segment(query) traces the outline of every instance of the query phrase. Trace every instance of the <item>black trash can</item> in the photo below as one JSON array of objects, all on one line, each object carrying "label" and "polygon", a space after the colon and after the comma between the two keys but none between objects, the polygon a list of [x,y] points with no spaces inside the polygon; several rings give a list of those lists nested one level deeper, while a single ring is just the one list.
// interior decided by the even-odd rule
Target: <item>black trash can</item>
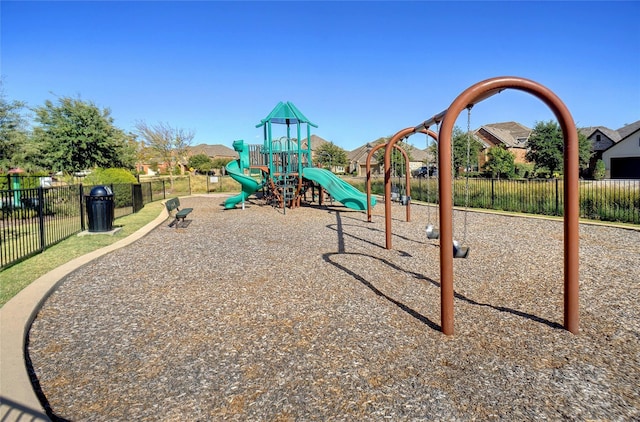
[{"label": "black trash can", "polygon": [[91,189],[89,194],[86,198],[86,209],[88,217],[88,232],[107,232],[113,230],[114,212],[115,205],[113,191],[107,186],[96,186]]}]

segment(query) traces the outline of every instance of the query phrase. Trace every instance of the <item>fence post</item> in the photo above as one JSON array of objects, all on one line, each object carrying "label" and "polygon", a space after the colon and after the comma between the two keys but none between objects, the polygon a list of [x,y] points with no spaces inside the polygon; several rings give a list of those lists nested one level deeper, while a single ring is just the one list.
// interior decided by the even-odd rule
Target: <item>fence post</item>
[{"label": "fence post", "polygon": [[46,241],[44,219],[44,197],[42,185],[37,188],[38,196],[38,211],[40,242],[40,252],[44,251],[46,245]]},{"label": "fence post", "polygon": [[491,208],[494,209],[495,209],[495,180],[493,177],[491,180]]},{"label": "fence post", "polygon": [[80,183],[79,186],[79,195],[80,215],[81,227],[81,231],[84,231],[86,228],[85,223],[84,202],[84,192],[82,183]]},{"label": "fence post", "polygon": [[192,193],[191,188],[191,176],[189,173],[188,178],[189,191],[189,195],[190,197]]},{"label": "fence post", "polygon": [[163,195],[163,199],[166,199],[166,187],[165,180],[162,180]]},{"label": "fence post", "polygon": [[560,215],[559,212],[559,185],[557,177],[555,180],[555,215]]}]

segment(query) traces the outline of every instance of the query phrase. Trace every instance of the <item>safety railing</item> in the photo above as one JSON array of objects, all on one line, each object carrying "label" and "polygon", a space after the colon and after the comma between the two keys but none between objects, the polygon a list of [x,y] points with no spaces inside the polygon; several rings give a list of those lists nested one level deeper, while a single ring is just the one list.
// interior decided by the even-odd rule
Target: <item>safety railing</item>
[{"label": "safety railing", "polygon": [[[88,220],[86,216],[85,196],[91,187],[80,185],[0,190],[0,270],[43,251],[47,248],[85,229],[85,225]],[[114,219],[139,211],[147,203],[166,198],[165,182],[160,181],[135,184],[109,184],[114,195]]]},{"label": "safety railing", "polygon": [[[467,180],[463,178],[454,179],[453,197],[455,206],[499,210],[513,212],[559,216],[563,215],[564,209],[563,199],[564,191],[562,179],[544,179],[522,180],[471,178]],[[610,179],[601,181],[589,180],[581,180],[579,188],[580,217],[586,219],[637,224],[640,224],[640,180],[619,180]],[[411,189],[412,199],[436,204],[438,194],[437,179],[413,179]],[[378,181],[372,185],[373,193],[382,193],[382,182]]]}]

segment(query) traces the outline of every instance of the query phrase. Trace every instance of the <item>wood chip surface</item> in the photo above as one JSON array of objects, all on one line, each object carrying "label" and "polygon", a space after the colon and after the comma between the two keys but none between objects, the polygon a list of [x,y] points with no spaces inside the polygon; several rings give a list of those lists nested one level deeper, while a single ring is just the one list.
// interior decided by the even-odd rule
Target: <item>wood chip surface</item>
[{"label": "wood chip surface", "polygon": [[[53,416],[76,421],[190,421],[519,420],[596,420],[619,421],[640,420],[640,231],[580,224],[580,335],[563,330],[563,225],[561,221],[469,212],[466,244],[471,247],[470,258],[454,260],[455,336],[440,333],[439,242],[426,239],[427,207],[413,203],[410,222],[405,222],[405,207],[393,205],[393,250],[385,249],[384,204],[377,204],[370,224],[365,214],[339,206],[308,206],[284,211],[252,201],[243,209],[223,210],[221,197],[181,198],[182,206],[194,208],[184,228],[170,228],[167,221],[138,242],[103,257],[71,273],[45,303],[30,329],[27,353]],[[454,211],[454,239],[462,237],[464,216]]]}]

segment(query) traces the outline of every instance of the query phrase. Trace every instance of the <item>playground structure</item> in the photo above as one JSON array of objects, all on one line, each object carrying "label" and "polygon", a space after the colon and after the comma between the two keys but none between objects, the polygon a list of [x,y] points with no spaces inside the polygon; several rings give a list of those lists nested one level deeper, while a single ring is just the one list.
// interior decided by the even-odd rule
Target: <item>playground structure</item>
[{"label": "playground structure", "polygon": [[[385,175],[384,185],[386,248],[391,250],[391,152],[399,148],[408,164],[408,157],[396,143],[416,133],[425,133],[437,142],[438,196],[439,227],[426,232],[429,239],[439,238],[440,246],[441,331],[448,336],[454,334],[453,258],[467,258],[470,248],[453,240],[452,157],[452,135],[455,122],[462,110],[467,109],[469,113],[474,105],[506,89],[515,89],[534,95],[548,105],[558,120],[563,133],[564,145],[564,328],[577,335],[579,328],[579,165],[577,130],[571,114],[557,95],[547,88],[529,79],[506,76],[484,80],[468,88],[457,97],[448,108],[414,127],[399,130],[386,144],[379,145],[371,151],[367,160],[367,193],[363,194],[328,171],[312,167],[310,126],[316,127],[290,103],[280,103],[257,127],[264,127],[264,145],[247,146],[243,141],[234,141],[234,147],[240,154],[240,159],[227,165],[227,170],[243,187],[240,195],[228,199],[225,208],[233,208],[262,187],[273,204],[286,208],[300,205],[300,197],[310,188],[319,187],[321,197],[323,188],[344,205],[357,210],[367,210],[368,221],[371,221],[370,209],[376,202],[371,196],[370,179],[370,158],[375,150],[385,147],[384,165]],[[274,141],[272,137],[273,123],[286,124],[286,136]],[[304,149],[300,142],[300,124],[307,124],[307,145]],[[410,185],[407,173],[406,192],[407,221],[410,221]],[[259,182],[245,172],[258,169],[263,174]],[[296,124],[298,137],[294,140],[290,136],[291,124]],[[433,124],[439,125],[439,134],[429,130]],[[467,163],[469,160],[469,150],[467,146]],[[465,235],[466,239],[466,212],[465,208]]]},{"label": "playground structure", "polygon": [[[231,162],[226,166],[227,173],[241,184],[241,194],[226,199],[224,207],[231,210],[241,203],[243,207],[247,198],[262,189],[262,197],[270,204],[284,210],[300,206],[302,198],[311,190],[312,200],[317,196],[321,205],[325,192],[345,206],[356,210],[363,211],[375,205],[375,198],[370,198],[328,170],[314,167],[311,146],[311,127],[318,127],[304,116],[292,102],[279,102],[266,118],[262,119],[256,128],[263,128],[263,144],[250,145],[241,140],[234,141],[233,147],[239,154],[239,159]],[[274,139],[274,125],[286,125],[285,135]],[[306,125],[306,145],[301,141],[303,125]],[[296,137],[292,139],[292,126],[295,130]]]}]

